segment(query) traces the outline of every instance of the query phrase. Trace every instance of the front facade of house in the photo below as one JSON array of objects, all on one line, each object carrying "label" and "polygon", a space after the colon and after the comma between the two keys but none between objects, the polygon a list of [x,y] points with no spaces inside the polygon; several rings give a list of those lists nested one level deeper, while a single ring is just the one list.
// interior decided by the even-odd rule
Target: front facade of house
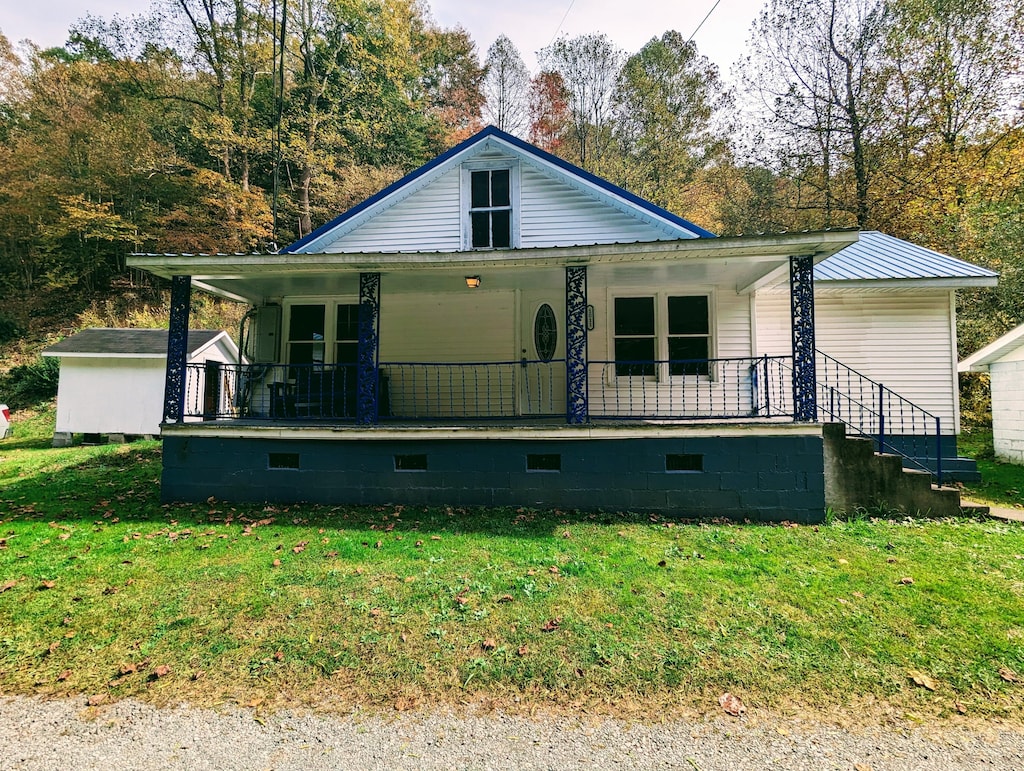
[{"label": "front facade of house", "polygon": [[[858,240],[855,231],[720,238],[495,129],[487,129],[277,255],[139,255],[131,263],[173,280],[172,331],[184,329],[191,286],[253,305],[242,350],[250,363],[237,369],[232,409],[198,425],[184,420],[200,408],[188,402],[190,372],[177,355],[170,356],[165,414],[164,496],[170,499],[303,500],[343,503],[516,505],[648,510],[675,514],[817,521],[825,510],[821,425],[815,422],[819,397],[814,339],[814,265]],[[789,344],[768,352],[759,329],[758,295],[769,288],[782,299]]]}]

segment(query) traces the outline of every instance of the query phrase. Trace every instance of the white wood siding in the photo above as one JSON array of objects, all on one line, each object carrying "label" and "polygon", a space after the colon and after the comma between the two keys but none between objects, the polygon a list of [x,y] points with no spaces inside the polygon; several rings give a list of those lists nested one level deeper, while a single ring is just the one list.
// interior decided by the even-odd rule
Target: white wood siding
[{"label": "white wood siding", "polygon": [[[664,231],[597,200],[585,193],[524,163],[520,165],[520,199],[512,204],[519,209],[520,247],[529,248],[663,240],[672,237]],[[424,187],[323,248],[328,253],[423,251],[459,251],[462,247],[462,203],[460,168],[455,167]],[[507,162],[519,164],[519,160],[493,152],[475,155],[470,162]]]},{"label": "white wood siding", "polygon": [[450,170],[426,187],[416,192],[325,247],[322,251],[330,253],[356,252],[439,251],[457,251],[461,248],[460,215],[460,175],[458,167]]},{"label": "white wood siding", "polygon": [[[613,306],[615,296],[671,296],[710,293],[711,357],[720,359],[751,357],[751,326],[749,297],[735,293],[735,282],[714,286],[696,285],[686,280],[685,269],[674,279],[658,285],[643,284],[641,279],[623,280],[597,268],[588,272],[588,299],[595,308],[595,328],[588,333],[588,353],[591,364],[588,374],[589,401],[592,414],[644,415],[653,416],[751,413],[754,407],[750,365],[748,361],[720,363],[710,377],[698,376],[668,376],[666,367],[662,367],[658,378],[615,377],[613,363],[601,364],[595,362],[614,362]],[[656,316],[664,313],[664,303],[655,302]]]},{"label": "white wood siding", "polygon": [[[994,449],[997,457],[1018,464],[1024,464],[1024,384],[1024,361],[1004,361],[992,363],[989,369],[991,380]],[[1024,352],[1024,348],[1017,351]]]},{"label": "white wood siding", "polygon": [[521,246],[525,248],[567,246],[586,244],[619,243],[667,239],[671,236],[649,224],[627,215],[558,180],[549,177],[524,163],[521,174]]},{"label": "white wood siding", "polygon": [[[953,351],[950,295],[948,291],[913,293],[817,293],[815,299],[816,344],[818,349],[894,391],[942,420],[944,433],[957,429],[957,389]],[[789,298],[787,293],[759,293],[756,298],[756,354],[787,355],[792,352]]]},{"label": "white wood siding", "polygon": [[381,301],[380,360],[389,380],[390,400],[396,413],[413,416],[485,415],[497,408],[511,413],[517,400],[519,363],[485,366],[434,367],[431,363],[471,364],[475,363],[518,362],[516,347],[516,294],[511,291],[477,291],[453,293],[383,295]]}]

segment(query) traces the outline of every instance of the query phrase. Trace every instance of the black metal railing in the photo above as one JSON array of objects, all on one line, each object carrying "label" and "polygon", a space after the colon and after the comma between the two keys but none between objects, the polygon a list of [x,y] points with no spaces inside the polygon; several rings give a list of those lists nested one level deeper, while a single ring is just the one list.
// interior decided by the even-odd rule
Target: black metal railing
[{"label": "black metal railing", "polygon": [[622,419],[671,420],[758,417],[791,417],[793,413],[791,379],[786,373],[791,357],[761,357],[643,361],[592,361],[588,363],[589,401],[590,417],[597,419]]},{"label": "black metal railing", "polygon": [[[878,382],[866,376],[819,350],[816,354],[818,417],[845,424],[851,433],[870,438],[876,443],[876,451],[901,456],[904,466],[928,472],[941,484],[942,478],[942,428],[941,419]],[[928,462],[934,460],[934,469]]]},{"label": "black metal railing", "polygon": [[[384,362],[378,367],[377,414],[380,419],[494,419],[565,414],[565,360],[539,361],[521,360],[517,361],[464,363]],[[263,364],[232,365],[212,363],[187,365],[184,415],[191,419],[267,419],[348,420],[357,417],[357,365],[297,365]]]}]

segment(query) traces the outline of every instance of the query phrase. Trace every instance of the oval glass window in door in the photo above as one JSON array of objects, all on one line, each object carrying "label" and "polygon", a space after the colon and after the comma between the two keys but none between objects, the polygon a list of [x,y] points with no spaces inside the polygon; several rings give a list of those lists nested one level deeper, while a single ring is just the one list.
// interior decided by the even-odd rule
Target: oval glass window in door
[{"label": "oval glass window in door", "polygon": [[555,314],[550,305],[542,304],[538,309],[535,317],[534,330],[534,342],[538,359],[545,362],[549,362],[553,359],[557,345],[557,326]]}]

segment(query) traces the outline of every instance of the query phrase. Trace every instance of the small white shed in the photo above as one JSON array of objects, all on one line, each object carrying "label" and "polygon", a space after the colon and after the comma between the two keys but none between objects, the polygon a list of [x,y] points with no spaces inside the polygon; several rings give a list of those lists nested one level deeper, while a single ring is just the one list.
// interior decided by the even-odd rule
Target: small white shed
[{"label": "small white shed", "polygon": [[[61,363],[58,390],[54,446],[69,446],[75,433],[106,435],[117,442],[127,435],[157,435],[162,421],[168,338],[168,330],[150,329],[88,328],[44,350],[42,355],[59,357]],[[188,363],[239,364],[239,350],[226,332],[218,330],[190,330],[188,334]]]},{"label": "small white shed", "polygon": [[989,372],[992,406],[994,451],[998,458],[1017,464],[1024,464],[1024,324],[1017,327],[962,361],[959,365],[959,372]]}]

